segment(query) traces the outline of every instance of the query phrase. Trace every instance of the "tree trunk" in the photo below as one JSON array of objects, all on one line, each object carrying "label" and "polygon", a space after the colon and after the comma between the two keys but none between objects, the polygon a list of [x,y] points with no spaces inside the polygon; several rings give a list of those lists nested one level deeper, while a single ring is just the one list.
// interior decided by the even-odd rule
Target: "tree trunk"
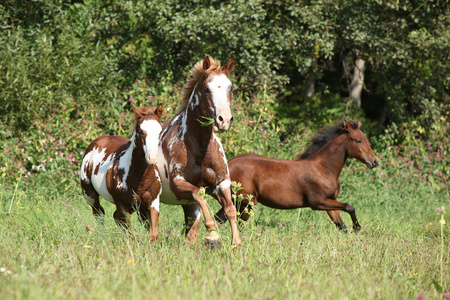
[{"label": "tree trunk", "polygon": [[315,92],[315,79],[316,77],[314,72],[310,72],[308,75],[307,82],[307,89],[306,94],[307,98],[310,98],[314,96]]},{"label": "tree trunk", "polygon": [[361,107],[361,95],[363,87],[364,81],[364,69],[365,61],[362,59],[356,59],[355,64],[352,81],[349,87],[349,94],[350,100],[360,107]]}]

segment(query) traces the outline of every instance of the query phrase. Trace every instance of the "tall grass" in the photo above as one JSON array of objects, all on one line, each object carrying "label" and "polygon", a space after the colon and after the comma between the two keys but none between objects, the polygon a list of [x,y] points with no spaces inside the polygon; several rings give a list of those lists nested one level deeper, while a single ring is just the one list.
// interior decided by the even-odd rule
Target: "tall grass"
[{"label": "tall grass", "polygon": [[[20,181],[17,185],[2,184],[0,191],[0,293],[4,299],[102,299],[106,298],[163,299],[224,298],[281,299],[392,299],[439,298],[448,296],[450,276],[448,268],[441,269],[440,265],[449,266],[449,226],[443,227],[443,236],[435,208],[446,202],[444,193],[436,194],[428,184],[415,185],[415,191],[398,188],[385,189],[378,181],[359,182],[350,184],[344,183],[340,199],[356,207],[362,230],[359,234],[341,233],[328,221],[326,213],[308,209],[287,211],[275,210],[260,206],[251,219],[240,227],[241,234],[247,238],[239,248],[232,248],[230,230],[228,224],[218,227],[223,241],[221,248],[212,250],[204,245],[201,238],[207,234],[203,225],[199,232],[200,240],[194,247],[185,243],[183,235],[183,217],[181,207],[162,205],[159,228],[160,239],[153,243],[149,241],[144,229],[135,215],[132,222],[135,239],[129,240],[116,226],[112,217],[114,206],[103,201],[107,216],[102,230],[96,222],[76,185],[71,185],[65,190],[39,186],[26,188]],[[219,208],[216,202],[210,198],[209,204],[213,213]],[[435,288],[434,281],[442,281],[442,292]],[[441,259],[441,236],[445,249]],[[344,221],[350,224],[350,219],[345,213]]]}]

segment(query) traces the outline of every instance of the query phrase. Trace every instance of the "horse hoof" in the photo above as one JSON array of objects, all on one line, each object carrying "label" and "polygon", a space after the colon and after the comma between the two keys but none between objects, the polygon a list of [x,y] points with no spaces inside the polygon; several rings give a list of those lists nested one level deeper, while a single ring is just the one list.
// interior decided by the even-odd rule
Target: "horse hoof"
[{"label": "horse hoof", "polygon": [[241,238],[243,239],[239,238],[237,240],[233,241],[232,246],[235,247],[239,246],[245,239],[245,237]]},{"label": "horse hoof", "polygon": [[361,229],[361,226],[357,225],[359,226],[355,226],[354,225],[353,230],[356,235]]},{"label": "horse hoof", "polygon": [[216,231],[214,230],[212,231],[206,235],[205,240],[206,243],[209,244],[216,244],[220,243],[220,237]]}]

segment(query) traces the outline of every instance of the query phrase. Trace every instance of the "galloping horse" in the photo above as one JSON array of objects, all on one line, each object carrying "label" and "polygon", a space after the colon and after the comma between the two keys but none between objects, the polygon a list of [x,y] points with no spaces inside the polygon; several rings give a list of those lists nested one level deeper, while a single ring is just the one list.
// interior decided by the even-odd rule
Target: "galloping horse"
[{"label": "galloping horse", "polygon": [[185,214],[186,236],[188,242],[195,243],[197,239],[197,230],[201,220],[201,211],[205,217],[205,225],[209,232],[204,240],[210,243],[217,243],[221,240],[215,229],[214,221],[210,214],[205,200],[199,193],[201,187],[205,187],[207,192],[216,198],[224,208],[224,213],[230,222],[232,233],[232,242],[235,246],[241,243],[236,223],[236,210],[231,199],[230,180],[226,157],[220,141],[214,134],[214,130],[219,131],[229,130],[233,122],[233,117],[231,111],[232,85],[227,76],[232,70],[234,65],[233,57],[225,66],[221,67],[219,62],[206,55],[203,61],[197,62],[190,72],[190,78],[184,86],[182,94],[182,104],[180,110],[168,124],[163,125],[159,148],[160,160],[158,160],[158,166],[161,173],[163,190],[161,196],[161,202],[174,205],[182,205]]},{"label": "galloping horse", "polygon": [[115,204],[117,208],[114,215],[117,224],[128,229],[130,228],[130,214],[138,209],[142,219],[146,224],[149,237],[153,240],[158,238],[158,224],[161,188],[161,181],[158,169],[155,165],[158,157],[158,150],[159,136],[162,129],[160,122],[163,108],[160,103],[155,110],[145,107],[139,109],[132,104],[136,121],[134,132],[131,140],[121,136],[103,136],[94,140],[88,147],[82,161],[80,173],[80,181],[84,196],[87,202],[91,207],[94,215],[102,225],[105,212],[99,201],[99,194],[106,200]]},{"label": "galloping horse", "polygon": [[[341,218],[339,210],[349,213],[352,219],[354,231],[358,231],[361,227],[356,218],[355,209],[349,204],[336,201],[340,191],[339,177],[347,158],[355,158],[372,169],[378,165],[378,159],[373,152],[365,135],[360,129],[361,122],[345,121],[341,124],[326,128],[313,137],[311,146],[295,160],[284,160],[268,158],[254,154],[245,154],[239,155],[229,161],[229,168],[232,181],[241,182],[243,189],[238,192],[246,196],[253,195],[252,201],[255,205],[258,201],[263,205],[278,209],[292,209],[304,207],[310,207],[314,210],[326,210],[329,216],[339,229],[347,229]],[[244,200],[240,207],[241,217],[245,221],[249,218],[248,209],[250,209],[248,200]],[[223,222],[224,218],[224,212],[222,208],[216,215],[216,219]]]}]

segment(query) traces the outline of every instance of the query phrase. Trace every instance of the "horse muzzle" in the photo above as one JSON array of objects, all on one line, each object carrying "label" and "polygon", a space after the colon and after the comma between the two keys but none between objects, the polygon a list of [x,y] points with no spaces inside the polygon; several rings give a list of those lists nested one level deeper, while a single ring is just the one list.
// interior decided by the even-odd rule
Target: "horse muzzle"
[{"label": "horse muzzle", "polygon": [[218,115],[215,119],[214,127],[214,131],[219,132],[221,132],[226,131],[230,129],[234,121],[234,117],[233,116],[225,117]]},{"label": "horse muzzle", "polygon": [[366,165],[369,166],[367,167],[371,169],[377,167],[379,163],[378,158],[376,158],[371,161],[367,160],[366,163]]}]

